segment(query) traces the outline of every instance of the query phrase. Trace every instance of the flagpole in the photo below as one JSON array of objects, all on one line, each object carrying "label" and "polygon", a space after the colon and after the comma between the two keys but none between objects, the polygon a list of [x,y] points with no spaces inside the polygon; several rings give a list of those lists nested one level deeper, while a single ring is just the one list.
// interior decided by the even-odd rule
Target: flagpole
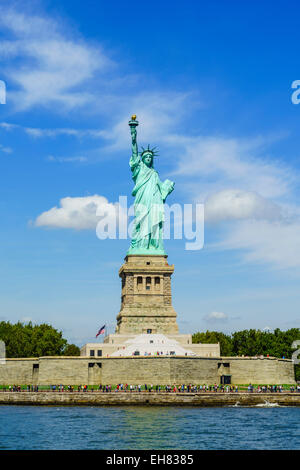
[{"label": "flagpole", "polygon": [[104,344],[104,340],[107,334],[107,322],[105,319],[105,330],[104,335],[102,341]]}]

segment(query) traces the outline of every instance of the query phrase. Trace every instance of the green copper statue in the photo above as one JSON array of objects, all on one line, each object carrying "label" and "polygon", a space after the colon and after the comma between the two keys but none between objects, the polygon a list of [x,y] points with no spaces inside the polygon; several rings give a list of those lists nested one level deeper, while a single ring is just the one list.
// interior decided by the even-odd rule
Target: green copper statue
[{"label": "green copper statue", "polygon": [[156,255],[165,255],[163,243],[164,203],[167,197],[174,189],[174,183],[167,179],[162,183],[159,178],[157,171],[153,167],[153,159],[156,154],[155,149],[143,149],[139,156],[136,136],[138,123],[134,114],[129,122],[131,131],[132,143],[132,155],[130,159],[130,165],[135,186],[131,194],[135,197],[134,211],[135,215],[131,244],[127,254]]}]

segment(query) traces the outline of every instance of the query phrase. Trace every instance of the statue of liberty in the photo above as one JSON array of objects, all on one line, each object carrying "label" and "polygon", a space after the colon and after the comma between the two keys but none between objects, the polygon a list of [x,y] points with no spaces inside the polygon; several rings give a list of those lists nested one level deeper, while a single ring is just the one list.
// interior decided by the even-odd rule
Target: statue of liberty
[{"label": "statue of liberty", "polygon": [[139,155],[137,143],[137,129],[138,123],[134,114],[129,122],[131,131],[132,143],[132,155],[129,162],[132,173],[132,177],[135,184],[132,194],[135,198],[134,210],[135,218],[133,226],[131,245],[127,253],[129,255],[133,254],[152,255],[165,255],[163,243],[164,203],[167,197],[174,189],[174,183],[167,179],[163,182],[160,181],[159,176],[153,165],[153,160],[157,153],[155,148],[150,149],[149,144],[147,149],[142,148],[142,152]]}]

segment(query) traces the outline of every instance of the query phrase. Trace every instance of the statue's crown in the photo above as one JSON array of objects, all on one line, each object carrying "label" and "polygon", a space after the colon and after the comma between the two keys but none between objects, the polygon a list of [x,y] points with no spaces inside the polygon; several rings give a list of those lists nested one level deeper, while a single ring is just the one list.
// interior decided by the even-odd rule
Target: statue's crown
[{"label": "statue's crown", "polygon": [[141,156],[142,158],[145,153],[151,153],[153,157],[159,155],[156,149],[157,149],[157,147],[153,147],[152,150],[148,144],[148,147],[147,148],[141,147],[142,149]]}]

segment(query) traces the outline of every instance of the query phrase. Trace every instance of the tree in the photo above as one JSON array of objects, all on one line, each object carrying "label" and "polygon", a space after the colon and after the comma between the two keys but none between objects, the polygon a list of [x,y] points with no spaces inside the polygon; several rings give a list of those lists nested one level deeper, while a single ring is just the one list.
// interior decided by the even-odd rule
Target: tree
[{"label": "tree", "polygon": [[233,351],[234,355],[243,356],[241,355],[249,356],[253,356],[262,354],[262,343],[263,339],[261,338],[259,330],[252,329],[248,330],[244,330],[237,332],[232,333],[232,341]]},{"label": "tree", "polygon": [[67,340],[63,338],[62,333],[48,324],[33,325],[31,322],[24,324],[20,322],[13,324],[1,321],[0,324],[0,339],[5,342],[6,350],[6,356],[9,358],[32,357],[66,355],[65,352],[68,351],[68,355],[79,355],[80,352],[76,345],[68,345]]},{"label": "tree", "polygon": [[64,350],[63,353],[64,356],[80,356],[80,348],[74,344],[68,344]]},{"label": "tree", "polygon": [[[290,359],[294,351],[291,346],[294,341],[300,339],[300,328],[292,328],[283,332],[277,327],[274,332],[257,330],[253,329],[239,331],[235,332],[230,335],[225,335],[224,333],[214,331],[198,332],[193,335],[193,343],[213,343],[220,342],[221,355],[226,356],[256,356],[260,355],[267,356],[267,355],[280,358],[284,357]],[[300,380],[300,365],[295,365],[296,380]]]},{"label": "tree", "polygon": [[227,356],[231,356],[232,354],[232,341],[230,336],[225,334],[221,332],[211,331],[207,331],[204,333],[199,332],[192,335],[192,342],[195,343],[205,343],[203,344],[212,343],[220,343],[220,351],[221,355]]}]

